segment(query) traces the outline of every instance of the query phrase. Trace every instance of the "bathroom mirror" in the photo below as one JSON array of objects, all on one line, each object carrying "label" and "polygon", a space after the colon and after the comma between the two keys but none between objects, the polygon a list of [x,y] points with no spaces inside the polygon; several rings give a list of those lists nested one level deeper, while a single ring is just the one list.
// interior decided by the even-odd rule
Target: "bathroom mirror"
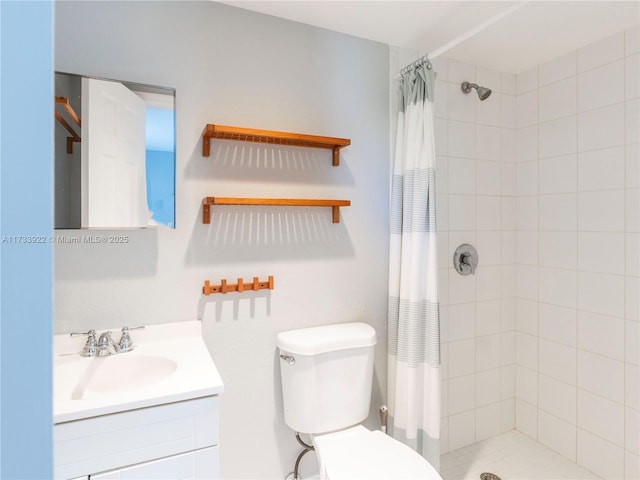
[{"label": "bathroom mirror", "polygon": [[175,229],[175,89],[56,72],[55,76],[54,191],[55,229],[102,228],[117,229],[126,228],[144,228],[162,225]]}]

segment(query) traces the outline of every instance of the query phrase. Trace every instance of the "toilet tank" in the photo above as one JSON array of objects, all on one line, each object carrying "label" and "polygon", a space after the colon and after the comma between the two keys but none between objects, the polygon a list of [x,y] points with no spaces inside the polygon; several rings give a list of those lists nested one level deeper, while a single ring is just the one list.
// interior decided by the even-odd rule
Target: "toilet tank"
[{"label": "toilet tank", "polygon": [[319,434],[346,428],[361,422],[369,415],[376,336],[375,330],[367,324],[356,322],[292,330],[277,334],[277,345],[279,349],[285,423],[294,431],[311,434]]}]

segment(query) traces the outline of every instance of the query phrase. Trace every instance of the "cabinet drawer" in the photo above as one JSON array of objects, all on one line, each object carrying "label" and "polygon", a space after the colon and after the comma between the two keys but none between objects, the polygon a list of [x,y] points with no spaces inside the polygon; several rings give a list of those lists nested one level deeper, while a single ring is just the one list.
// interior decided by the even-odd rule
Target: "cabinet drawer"
[{"label": "cabinet drawer", "polygon": [[218,396],[211,396],[202,398],[59,424],[54,426],[54,479],[66,479],[116,469],[182,453],[200,449],[218,444]]},{"label": "cabinet drawer", "polygon": [[156,460],[133,466],[89,476],[89,480],[205,480],[217,479],[219,475],[219,457],[218,447],[216,446]]}]

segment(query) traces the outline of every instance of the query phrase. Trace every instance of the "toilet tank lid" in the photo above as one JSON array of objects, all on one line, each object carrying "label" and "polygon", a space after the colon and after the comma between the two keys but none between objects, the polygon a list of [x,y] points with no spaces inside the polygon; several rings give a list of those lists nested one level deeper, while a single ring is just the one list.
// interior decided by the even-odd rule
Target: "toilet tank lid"
[{"label": "toilet tank lid", "polygon": [[313,355],[352,348],[372,346],[376,344],[376,332],[370,325],[360,322],[353,322],[285,331],[277,334],[277,345],[281,350],[302,355]]}]

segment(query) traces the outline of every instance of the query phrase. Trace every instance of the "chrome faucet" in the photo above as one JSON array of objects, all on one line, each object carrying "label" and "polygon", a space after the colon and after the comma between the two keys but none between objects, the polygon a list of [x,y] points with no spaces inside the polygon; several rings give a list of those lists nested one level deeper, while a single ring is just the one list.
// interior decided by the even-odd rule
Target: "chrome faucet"
[{"label": "chrome faucet", "polygon": [[87,357],[101,357],[121,353],[125,353],[133,350],[134,346],[133,342],[129,333],[130,330],[144,329],[144,326],[132,327],[126,326],[121,329],[122,334],[119,342],[115,342],[111,331],[107,331],[101,334],[96,342],[96,331],[92,329],[86,332],[76,333],[71,333],[70,336],[86,335],[88,338],[80,355]]}]

